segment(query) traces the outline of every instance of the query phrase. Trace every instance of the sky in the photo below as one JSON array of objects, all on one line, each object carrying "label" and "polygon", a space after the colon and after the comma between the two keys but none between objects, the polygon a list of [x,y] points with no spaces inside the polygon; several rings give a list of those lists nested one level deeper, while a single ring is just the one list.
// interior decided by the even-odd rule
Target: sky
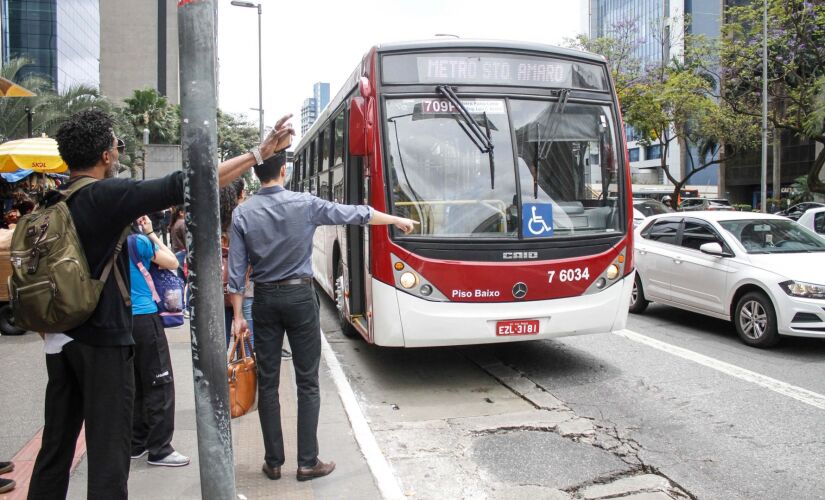
[{"label": "sky", "polygon": [[[311,97],[313,84],[320,81],[330,83],[330,97],[334,97],[362,57],[372,45],[396,41],[430,39],[441,32],[462,37],[513,40],[560,45],[581,32],[586,0],[304,0],[286,2],[282,0],[252,0],[262,5],[263,103],[265,125],[270,126],[283,114],[293,113],[292,124],[300,137],[300,109],[304,99]],[[258,113],[249,108],[258,108],[258,38],[256,9],[233,6],[229,0],[218,0],[219,106],[224,111],[244,114],[257,125]]]}]

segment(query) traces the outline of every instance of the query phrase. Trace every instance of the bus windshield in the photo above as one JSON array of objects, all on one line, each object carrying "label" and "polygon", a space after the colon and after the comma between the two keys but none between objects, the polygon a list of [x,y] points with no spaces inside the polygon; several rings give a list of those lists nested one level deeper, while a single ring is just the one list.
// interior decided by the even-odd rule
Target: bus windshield
[{"label": "bus windshield", "polygon": [[[511,100],[488,98],[461,98],[461,103],[481,128],[489,131],[495,160],[481,150],[467,134],[468,124],[459,112],[446,98],[393,98],[386,101],[387,166],[394,214],[421,221],[412,236],[436,238],[495,238],[502,239],[547,238],[622,231],[623,226],[617,210],[625,196],[616,177],[616,141],[610,107],[598,104],[564,103],[559,100]],[[615,198],[601,195],[612,191],[623,194]]]}]

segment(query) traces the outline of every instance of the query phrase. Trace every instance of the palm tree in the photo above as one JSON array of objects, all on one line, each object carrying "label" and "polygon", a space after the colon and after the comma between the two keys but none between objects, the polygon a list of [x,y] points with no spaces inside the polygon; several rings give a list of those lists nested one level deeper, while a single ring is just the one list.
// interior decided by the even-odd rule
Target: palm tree
[{"label": "palm tree", "polygon": [[132,97],[125,99],[125,115],[134,127],[136,137],[142,137],[143,128],[149,128],[149,139],[151,143],[160,144],[174,144],[179,143],[180,131],[180,120],[175,106],[169,104],[165,96],[160,95],[153,87],[135,90]]},{"label": "palm tree", "polygon": [[33,118],[33,134],[38,130],[39,117],[35,110],[41,94],[51,91],[51,82],[45,78],[25,73],[24,68],[32,62],[24,58],[17,58],[4,65],[0,69],[0,76],[14,82],[38,95],[31,97],[16,97],[0,98],[0,142],[27,137],[27,113],[26,108],[35,111]]},{"label": "palm tree", "polygon": [[59,94],[49,93],[42,95],[37,105],[36,112],[39,117],[38,122],[39,130],[50,136],[54,136],[61,125],[67,117],[86,109],[97,108],[111,114],[114,108],[111,102],[102,96],[97,88],[82,84],[69,87]]}]

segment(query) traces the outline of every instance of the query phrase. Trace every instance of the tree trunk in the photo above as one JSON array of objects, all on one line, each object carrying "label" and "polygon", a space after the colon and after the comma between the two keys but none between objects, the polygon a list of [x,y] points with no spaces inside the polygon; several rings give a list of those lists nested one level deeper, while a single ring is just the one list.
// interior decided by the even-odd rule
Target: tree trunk
[{"label": "tree trunk", "polygon": [[[773,130],[773,183],[772,181],[773,194],[772,198],[776,199],[781,208],[781,167],[782,145],[782,131],[775,128]],[[773,211],[781,209],[775,207]]]},{"label": "tree trunk", "polygon": [[724,155],[725,148],[725,144],[723,141],[720,145],[720,150],[719,175],[717,187],[717,196],[721,198],[728,198],[726,190],[726,163]]},{"label": "tree trunk", "polygon": [[809,189],[812,193],[818,194],[820,199],[824,193],[825,195],[825,179],[822,178],[823,172],[823,166],[825,166],[825,145],[821,142],[817,142],[816,147],[816,155],[815,160],[809,172],[807,180]]}]

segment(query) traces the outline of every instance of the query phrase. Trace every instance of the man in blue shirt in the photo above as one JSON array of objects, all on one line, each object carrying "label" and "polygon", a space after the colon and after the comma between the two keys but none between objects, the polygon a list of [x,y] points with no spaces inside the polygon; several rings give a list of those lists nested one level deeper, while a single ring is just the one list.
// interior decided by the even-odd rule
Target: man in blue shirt
[{"label": "man in blue shirt", "polygon": [[234,314],[232,333],[236,336],[246,328],[242,307],[247,268],[252,265],[250,280],[256,288],[251,312],[255,326],[255,349],[258,371],[258,410],[265,446],[265,461],[262,470],[269,479],[280,479],[282,466],[285,461],[278,392],[283,338],[286,332],[291,346],[298,396],[298,462],[297,479],[301,481],[324,476],[334,471],[335,462],[325,463],[318,459],[317,427],[320,407],[319,368],[321,349],[319,312],[320,303],[312,284],[311,256],[314,232],[318,226],[348,224],[393,225],[406,233],[410,233],[418,222],[382,213],[366,205],[357,206],[343,205],[321,199],[306,193],[297,193],[285,189],[285,155],[280,153],[254,167],[263,188],[234,210],[230,231],[229,280],[228,290],[231,294]]},{"label": "man in blue shirt", "polygon": [[175,399],[172,364],[165,330],[147,278],[132,259],[139,261],[147,272],[152,263],[163,269],[176,270],[179,263],[174,253],[165,246],[154,231],[149,217],[143,216],[137,222],[143,233],[137,236],[135,242],[138,255],[130,256],[130,273],[133,326],[132,335],[135,341],[135,358],[134,362],[135,392],[131,459],[139,459],[148,453],[148,463],[152,465],[174,467],[189,465],[190,459],[174,450],[171,444],[174,431]]}]

